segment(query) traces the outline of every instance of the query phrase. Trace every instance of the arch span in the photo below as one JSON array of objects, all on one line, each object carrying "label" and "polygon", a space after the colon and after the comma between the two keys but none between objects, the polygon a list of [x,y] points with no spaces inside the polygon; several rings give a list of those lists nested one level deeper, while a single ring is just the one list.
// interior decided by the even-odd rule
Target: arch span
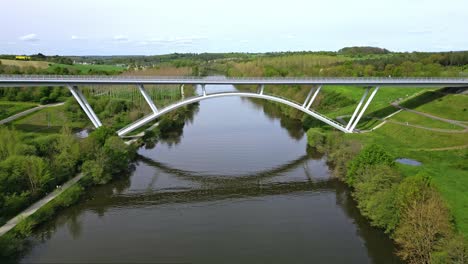
[{"label": "arch span", "polygon": [[193,97],[170,105],[163,108],[158,111],[139,120],[126,127],[123,128],[117,132],[119,136],[123,136],[145,125],[163,115],[169,112],[177,109],[186,105],[190,104],[204,100],[215,98],[235,96],[242,97],[263,99],[278,102],[287,105],[303,112],[345,133],[349,133],[352,132],[339,123],[316,112],[294,102],[281,98],[275,96],[267,95],[261,93],[239,92],[223,92],[221,93],[217,93],[205,94],[201,96]]}]

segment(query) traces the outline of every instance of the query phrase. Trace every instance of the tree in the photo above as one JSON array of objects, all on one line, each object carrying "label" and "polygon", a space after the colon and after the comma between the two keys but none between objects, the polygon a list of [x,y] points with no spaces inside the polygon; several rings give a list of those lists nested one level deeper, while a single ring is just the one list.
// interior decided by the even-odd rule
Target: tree
[{"label": "tree", "polygon": [[90,177],[95,184],[104,184],[108,182],[112,179],[112,176],[107,169],[109,160],[102,150],[95,154],[97,155],[94,160],[88,160],[83,163],[82,168],[82,172],[86,177]]},{"label": "tree", "polygon": [[58,138],[55,147],[55,154],[52,161],[54,174],[57,180],[57,181],[61,182],[71,177],[76,173],[76,169],[80,154],[79,151],[79,146],[76,138],[72,135],[71,130],[67,127],[63,127],[61,134]]},{"label": "tree", "polygon": [[395,166],[394,156],[390,155],[385,149],[383,149],[380,145],[372,144],[363,149],[358,155],[358,156],[349,163],[346,181],[350,186],[354,186],[356,176],[364,170],[366,170],[369,166],[374,165],[386,165],[391,167]]},{"label": "tree", "polygon": [[442,239],[449,236],[452,232],[450,222],[450,214],[447,208],[443,202],[440,196],[435,190],[431,190],[429,197],[421,201],[414,200],[405,211],[400,224],[395,232],[395,240],[400,247],[398,254],[402,259],[415,264],[419,263],[423,264],[431,262],[431,254]]},{"label": "tree", "polygon": [[384,228],[386,233],[391,233],[396,227],[399,221],[398,208],[395,198],[396,188],[401,179],[400,175],[396,169],[387,165],[372,165],[365,170],[361,170],[359,174],[356,175],[354,196],[358,203],[358,206],[362,214],[370,219],[372,225]]}]

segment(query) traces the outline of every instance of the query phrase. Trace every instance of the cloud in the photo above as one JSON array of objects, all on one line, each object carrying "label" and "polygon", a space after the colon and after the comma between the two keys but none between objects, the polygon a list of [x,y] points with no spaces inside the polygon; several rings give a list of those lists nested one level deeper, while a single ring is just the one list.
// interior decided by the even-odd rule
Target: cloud
[{"label": "cloud", "polygon": [[129,42],[130,40],[128,36],[124,35],[115,35],[113,38],[114,41],[119,42]]},{"label": "cloud", "polygon": [[28,34],[20,37],[19,39],[23,41],[34,42],[39,41],[39,39],[37,35],[33,33],[29,34]]},{"label": "cloud", "polygon": [[73,40],[83,40],[88,39],[86,37],[82,37],[74,35],[72,35],[71,38]]},{"label": "cloud", "polygon": [[150,44],[169,45],[184,46],[188,46],[192,45],[196,42],[200,41],[208,38],[201,36],[189,36],[187,37],[179,37],[159,38],[151,38],[147,41],[143,41],[149,45]]},{"label": "cloud", "polygon": [[407,33],[413,35],[418,35],[429,34],[433,33],[433,31],[429,29],[416,29],[414,30],[408,30]]}]

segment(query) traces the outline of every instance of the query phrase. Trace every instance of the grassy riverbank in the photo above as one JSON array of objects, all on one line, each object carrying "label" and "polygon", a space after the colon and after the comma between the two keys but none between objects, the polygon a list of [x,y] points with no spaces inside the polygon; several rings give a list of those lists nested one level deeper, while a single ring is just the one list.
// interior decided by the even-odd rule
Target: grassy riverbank
[{"label": "grassy riverbank", "polygon": [[[442,89],[398,88],[384,87],[378,92],[357,128],[371,129],[384,121],[380,120],[399,110],[392,102],[419,112],[403,111],[391,117],[379,128],[371,132],[359,134],[343,134],[335,132],[327,126],[293,109],[274,103],[284,114],[292,118],[301,119],[308,136],[309,144],[328,154],[329,160],[334,167],[335,175],[350,185],[361,212],[372,224],[385,230],[399,245],[399,256],[411,263],[463,263],[467,257],[468,221],[468,196],[466,192],[468,185],[468,169],[465,164],[468,156],[466,126],[468,95],[456,93],[455,89]],[[432,65],[422,55],[418,58],[404,57],[399,54],[390,54],[384,58],[368,58],[344,55],[347,59],[320,63],[312,61],[306,65],[301,62],[302,54],[278,55],[277,61],[253,59],[249,62],[236,62],[228,65],[227,74],[233,76],[333,76],[422,76],[433,70],[431,76],[456,76],[464,74],[464,66],[452,66]],[[311,108],[330,117],[348,120],[363,93],[363,89],[355,87],[325,86]],[[284,97],[302,103],[310,88],[298,86],[292,87],[266,86],[265,93]],[[395,158],[409,158],[422,162],[422,166],[413,166],[394,163]],[[454,123],[450,121],[438,119],[431,116],[462,121]]]}]

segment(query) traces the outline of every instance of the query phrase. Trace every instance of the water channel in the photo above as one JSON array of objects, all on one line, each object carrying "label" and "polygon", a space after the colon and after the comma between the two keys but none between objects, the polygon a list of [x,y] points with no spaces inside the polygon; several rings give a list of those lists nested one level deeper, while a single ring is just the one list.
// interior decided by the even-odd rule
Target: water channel
[{"label": "water channel", "polygon": [[[76,263],[81,262],[168,263],[400,263],[394,254],[394,245],[382,232],[371,227],[359,213],[348,189],[333,177],[324,157],[307,148],[307,140],[299,122],[288,119],[273,111],[274,107],[263,102],[233,97],[202,101],[190,121],[185,124],[182,135],[176,139],[139,149],[140,158],[131,176],[91,190],[86,200],[61,212],[53,220],[46,223],[31,237],[30,247],[19,260],[23,263]],[[231,86],[208,87],[208,91],[235,90]]]}]

